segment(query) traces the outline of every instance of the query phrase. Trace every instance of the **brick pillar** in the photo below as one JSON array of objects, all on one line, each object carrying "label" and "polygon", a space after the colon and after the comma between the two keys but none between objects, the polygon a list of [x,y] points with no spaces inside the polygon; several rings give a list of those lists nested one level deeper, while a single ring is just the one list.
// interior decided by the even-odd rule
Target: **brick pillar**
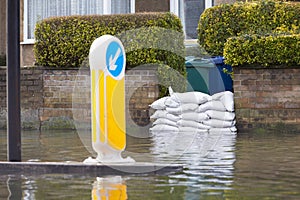
[{"label": "brick pillar", "polygon": [[258,69],[252,68],[234,68],[234,81],[235,103],[237,122],[238,127],[242,128],[263,127],[261,126],[271,127],[277,124],[300,125],[300,68],[290,69],[262,68]]}]

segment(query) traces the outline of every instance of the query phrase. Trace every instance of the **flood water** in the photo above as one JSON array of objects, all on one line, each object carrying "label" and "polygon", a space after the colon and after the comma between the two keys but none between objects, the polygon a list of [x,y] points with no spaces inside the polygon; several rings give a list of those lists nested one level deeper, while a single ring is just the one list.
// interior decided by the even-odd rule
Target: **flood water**
[{"label": "flood water", "polygon": [[[125,154],[129,155],[138,161],[150,161],[168,163],[179,163],[185,166],[183,171],[166,175],[140,175],[100,177],[88,177],[84,175],[53,175],[48,174],[40,175],[5,175],[0,173],[0,199],[105,199],[104,195],[110,199],[172,199],[186,200],[203,199],[300,199],[300,133],[282,133],[273,131],[256,133],[220,134],[208,135],[198,134],[176,135],[172,133],[139,138],[135,137],[129,137]],[[24,131],[22,135],[22,161],[82,161],[91,155],[90,149],[83,145],[77,131],[53,131],[31,132]],[[6,131],[0,131],[0,160],[6,160]]]}]

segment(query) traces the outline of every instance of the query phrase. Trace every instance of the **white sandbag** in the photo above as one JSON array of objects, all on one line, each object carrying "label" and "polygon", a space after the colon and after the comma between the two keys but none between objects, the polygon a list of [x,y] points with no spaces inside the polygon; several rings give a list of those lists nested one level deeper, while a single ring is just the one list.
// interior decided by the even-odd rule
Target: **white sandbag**
[{"label": "white sandbag", "polygon": [[165,104],[167,107],[176,108],[180,106],[180,103],[174,100],[170,97],[166,99]]},{"label": "white sandbag", "polygon": [[211,100],[211,96],[207,94],[200,92],[187,92],[185,93],[173,93],[171,96],[172,99],[178,102],[183,103],[187,103],[202,104],[206,102]]},{"label": "white sandbag", "polygon": [[214,100],[215,101],[211,101],[204,103],[206,104],[202,104],[198,107],[197,112],[201,112],[200,113],[204,112],[208,110],[226,111],[226,109],[222,102]]},{"label": "white sandbag", "polygon": [[190,127],[179,127],[179,132],[188,133],[208,133],[208,130],[206,129],[201,129]]},{"label": "white sandbag", "polygon": [[191,127],[201,129],[206,129],[206,130],[210,128],[210,126],[205,125],[202,123],[194,121],[184,120],[180,120],[177,122],[177,126],[186,127]]},{"label": "white sandbag", "polygon": [[183,113],[195,111],[197,110],[199,105],[197,104],[189,103],[187,104],[182,104],[181,106],[174,108],[170,107],[166,107],[166,111],[172,114],[174,114],[178,115]]},{"label": "white sandbag", "polygon": [[235,125],[235,121],[224,121],[216,119],[208,119],[210,120],[203,121],[204,126],[205,125],[210,126],[213,128],[229,128]]},{"label": "white sandbag", "polygon": [[168,88],[170,96],[173,95],[174,92],[172,88],[171,87],[170,85],[169,88]]},{"label": "white sandbag", "polygon": [[164,118],[160,118],[156,119],[153,123],[153,125],[165,124],[166,125],[175,126],[176,127],[177,126],[177,122],[169,120],[170,119]]},{"label": "white sandbag", "polygon": [[235,118],[235,114],[234,112],[222,111],[212,110],[208,110],[205,112],[210,118],[215,119],[217,119],[225,121],[233,121]]},{"label": "white sandbag", "polygon": [[150,116],[150,119],[154,119],[163,118],[169,119],[169,120],[177,122],[179,119],[180,121],[180,117],[178,116],[176,116],[167,112],[166,110],[156,110],[154,114]]},{"label": "white sandbag", "polygon": [[234,125],[233,127],[225,128],[213,128],[209,129],[209,133],[236,133],[237,131],[237,129]]},{"label": "white sandbag", "polygon": [[205,113],[189,112],[187,113],[183,113],[181,116],[180,114],[180,118],[184,120],[188,120],[192,121],[201,122],[205,120],[209,119],[208,115]]},{"label": "white sandbag", "polygon": [[168,131],[174,132],[178,132],[179,129],[177,127],[161,124],[157,124],[159,125],[156,125],[150,128],[149,130],[152,132],[161,132],[166,131],[170,132]]},{"label": "white sandbag", "polygon": [[166,108],[165,101],[169,98],[171,97],[164,97],[162,98],[161,98],[153,102],[150,106],[151,108],[156,109],[156,110],[161,109],[161,110]]},{"label": "white sandbag", "polygon": [[232,111],[230,112],[234,111],[234,94],[232,92],[228,91],[224,91],[224,92],[217,93],[213,95],[212,94],[212,99],[214,100],[218,100],[222,102],[225,107],[227,111]]},{"label": "white sandbag", "polygon": [[150,117],[150,119],[167,118],[165,116],[169,113],[165,110],[156,110]]}]

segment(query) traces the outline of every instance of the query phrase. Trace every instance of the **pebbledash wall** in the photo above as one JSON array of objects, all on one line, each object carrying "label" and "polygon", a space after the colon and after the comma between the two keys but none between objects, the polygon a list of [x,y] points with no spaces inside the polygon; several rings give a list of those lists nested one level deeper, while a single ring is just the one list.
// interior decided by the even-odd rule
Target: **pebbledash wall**
[{"label": "pebbledash wall", "polygon": [[287,131],[293,128],[299,129],[300,125],[300,67],[288,68],[268,68],[246,67],[236,67],[234,70],[234,82],[235,102],[237,125],[239,129],[250,128],[262,128],[267,127],[272,128],[278,128],[281,126],[287,128]]},{"label": "pebbledash wall", "polygon": [[[23,129],[64,129],[89,128],[90,124],[90,86],[89,71],[87,68],[83,69],[50,69],[39,67],[21,68],[21,120]],[[159,90],[157,82],[156,67],[144,67],[128,70],[125,77],[126,83],[126,110],[129,121],[135,125],[143,127],[149,125],[149,105],[159,97]],[[6,104],[6,67],[0,68],[0,129],[5,129],[7,113]]]}]

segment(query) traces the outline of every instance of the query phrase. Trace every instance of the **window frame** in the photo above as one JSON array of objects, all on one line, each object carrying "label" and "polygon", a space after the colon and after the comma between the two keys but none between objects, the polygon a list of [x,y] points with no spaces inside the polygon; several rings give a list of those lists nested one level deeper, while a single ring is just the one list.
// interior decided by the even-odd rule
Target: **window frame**
[{"label": "window frame", "polygon": [[[35,40],[35,39],[28,38],[28,0],[24,0],[23,21],[23,42],[20,43],[23,44],[34,44]],[[180,8],[180,2],[178,1],[185,1],[183,0],[170,0],[170,12],[171,12],[180,17],[182,15],[184,11],[183,12]],[[103,14],[111,14],[111,0],[103,0]],[[130,0],[129,3],[130,3],[129,7],[130,9],[130,13],[135,13],[135,0]],[[213,6],[213,1],[215,0],[205,0],[205,7],[206,9]]]},{"label": "window frame", "polygon": [[[28,19],[29,15],[28,6],[28,0],[24,0],[23,13],[23,42],[22,40],[21,44],[34,44],[35,40],[36,39],[28,38]],[[103,14],[111,14],[112,7],[111,0],[103,0]],[[130,5],[129,6],[129,11],[130,13],[134,13],[135,11],[135,0],[129,0]]]}]

